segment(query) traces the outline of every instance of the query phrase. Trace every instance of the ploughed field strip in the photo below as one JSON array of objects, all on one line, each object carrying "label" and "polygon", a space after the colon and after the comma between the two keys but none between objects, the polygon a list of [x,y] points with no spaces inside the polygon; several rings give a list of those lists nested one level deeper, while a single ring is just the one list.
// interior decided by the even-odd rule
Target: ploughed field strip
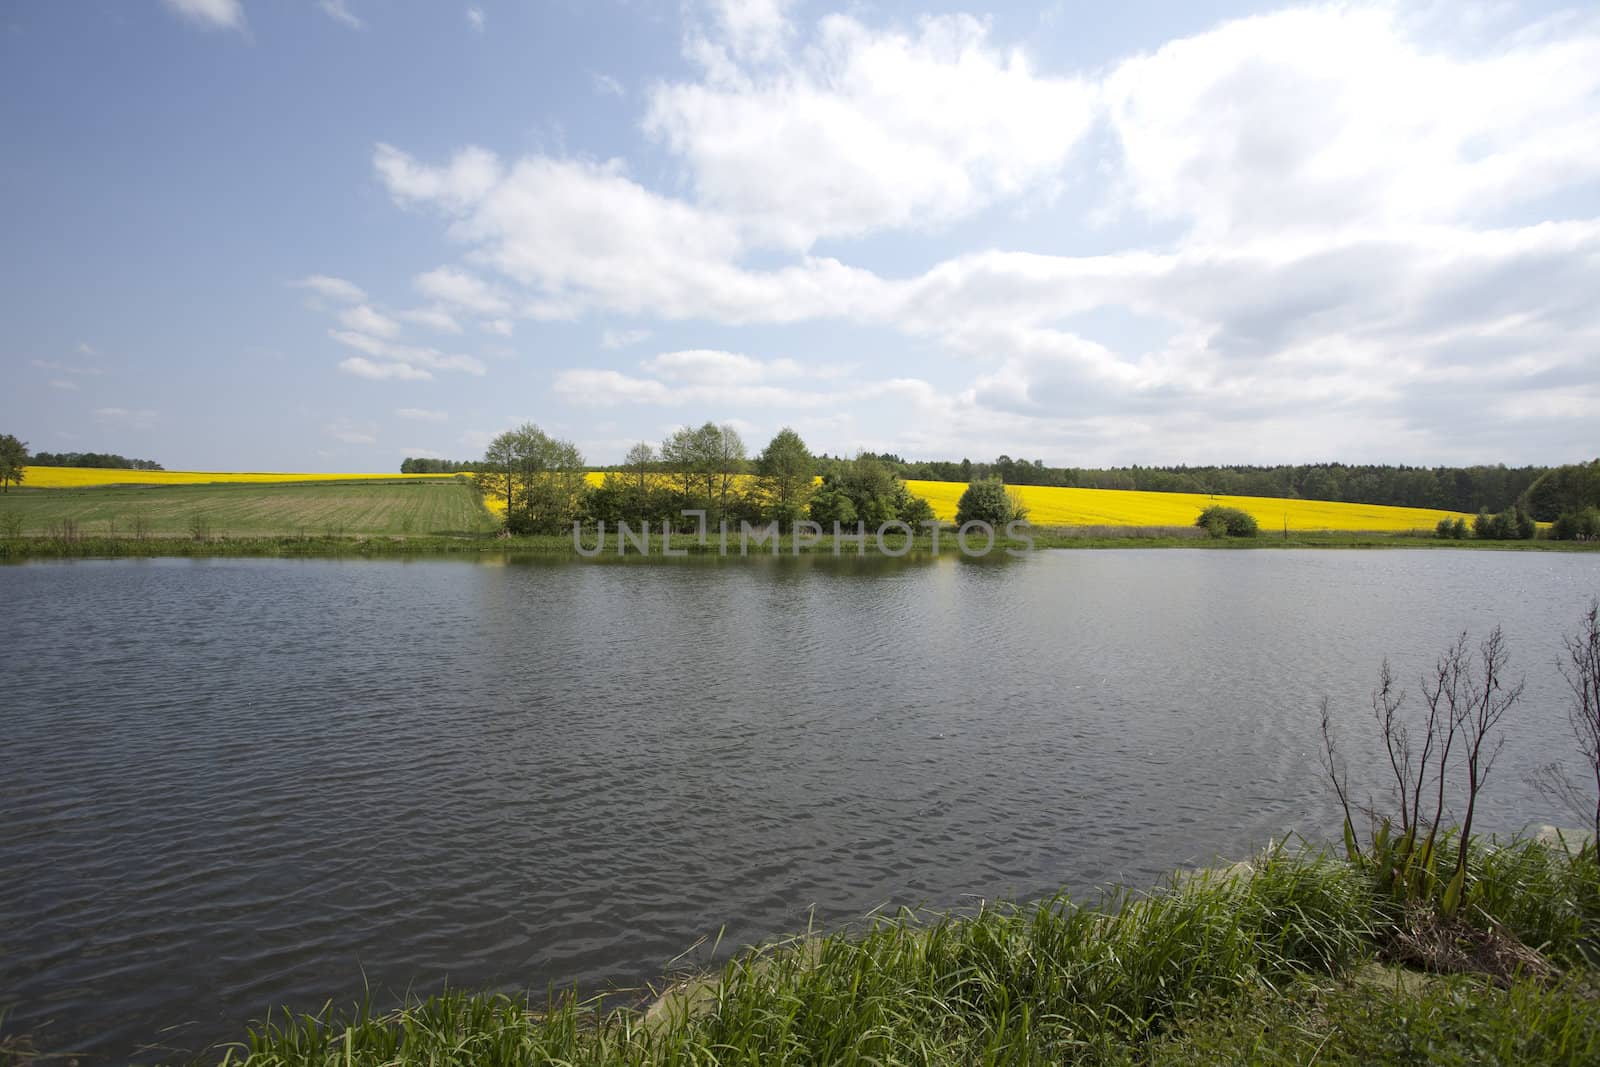
[{"label": "ploughed field strip", "polygon": [[[23,536],[138,537],[206,536],[445,535],[483,534],[497,525],[481,506],[476,492],[466,480],[435,477],[357,481],[257,481],[253,483],[169,483],[144,486],[120,485],[14,489],[0,501],[0,510],[20,519]],[[104,471],[104,475],[140,475],[184,472]]]}]

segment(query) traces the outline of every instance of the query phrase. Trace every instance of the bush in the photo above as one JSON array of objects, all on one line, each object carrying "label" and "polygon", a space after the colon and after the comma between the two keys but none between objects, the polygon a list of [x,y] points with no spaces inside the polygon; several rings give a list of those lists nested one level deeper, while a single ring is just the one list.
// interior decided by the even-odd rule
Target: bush
[{"label": "bush", "polygon": [[1498,540],[1533,539],[1537,530],[1535,521],[1527,511],[1518,505],[1500,513],[1491,515],[1486,509],[1480,510],[1473,522],[1473,534],[1477,539]]},{"label": "bush", "polygon": [[996,480],[971,482],[958,501],[956,519],[958,526],[974,520],[985,522],[998,529],[1010,522],[1026,518],[1026,509],[1007,489],[1003,482]]},{"label": "bush", "polygon": [[1436,536],[1442,539],[1451,539],[1458,540],[1463,539],[1467,536],[1468,528],[1466,521],[1461,518],[1452,519],[1448,518],[1442,518],[1436,528]]},{"label": "bush", "polygon": [[1258,523],[1254,517],[1241,509],[1213,504],[1202,511],[1194,524],[1209,531],[1213,537],[1255,537],[1258,532]]},{"label": "bush", "polygon": [[1552,525],[1550,535],[1553,539],[1564,540],[1591,540],[1600,539],[1600,508],[1591,507],[1576,511],[1568,512],[1559,516]]}]

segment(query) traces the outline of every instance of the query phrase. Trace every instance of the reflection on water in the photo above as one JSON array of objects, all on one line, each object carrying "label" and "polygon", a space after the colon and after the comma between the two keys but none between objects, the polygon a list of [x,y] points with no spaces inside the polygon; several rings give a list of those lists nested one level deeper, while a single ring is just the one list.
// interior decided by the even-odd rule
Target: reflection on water
[{"label": "reflection on water", "polygon": [[1316,701],[1326,692],[1358,714],[1384,654],[1409,678],[1461,627],[1503,622],[1528,683],[1527,729],[1511,740],[1491,790],[1491,829],[1554,817],[1522,783],[1520,769],[1548,760],[1564,741],[1565,720],[1554,653],[1600,581],[1600,557],[1476,552],[1141,551],[1043,552],[1024,560],[691,557],[667,562],[194,560],[49,563],[1,569],[5,745],[0,750],[0,1001],[49,1048],[74,1047],[116,1061],[146,1042],[188,1049],[231,1038],[275,1004],[303,1009],[411,988],[639,985],[704,935],[737,946],[819,922],[843,923],[884,904],[951,906],[1157,876],[1174,866],[1242,852],[1291,827],[1313,832],[1333,824],[1311,744]]}]

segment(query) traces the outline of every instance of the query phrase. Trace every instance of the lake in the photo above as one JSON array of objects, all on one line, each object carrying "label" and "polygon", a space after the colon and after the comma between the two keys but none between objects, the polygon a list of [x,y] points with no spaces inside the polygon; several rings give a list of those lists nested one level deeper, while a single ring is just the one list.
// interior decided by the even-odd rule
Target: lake
[{"label": "lake", "polygon": [[242,1037],[247,1022],[280,1005],[302,1010],[441,987],[628,989],[729,948],[902,905],[944,909],[1124,881],[1144,886],[1175,867],[1243,855],[1283,832],[1337,834],[1336,811],[1317,762],[1317,701],[1328,694],[1345,713],[1343,736],[1361,780],[1376,667],[1386,654],[1408,686],[1458,630],[1503,625],[1528,691],[1479,816],[1487,831],[1564,820],[1522,780],[1528,769],[1571,752],[1556,656],[1600,582],[1600,555],[1477,551],[1044,551],[1020,560],[702,559],[620,563],[208,559],[56,562],[0,567],[0,873],[0,1007],[46,1051],[80,1050],[92,1061],[157,1059]]}]

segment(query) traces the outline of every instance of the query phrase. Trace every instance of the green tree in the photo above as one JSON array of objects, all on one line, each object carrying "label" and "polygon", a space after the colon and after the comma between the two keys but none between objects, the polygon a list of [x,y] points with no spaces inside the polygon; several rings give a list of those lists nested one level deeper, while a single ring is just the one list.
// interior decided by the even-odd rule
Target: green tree
[{"label": "green tree", "polygon": [[483,461],[479,465],[475,477],[480,492],[486,495],[495,494],[503,496],[506,502],[506,524],[509,528],[514,503],[517,472],[517,446],[516,431],[506,431],[494,437],[486,448]]},{"label": "green tree", "polygon": [[758,457],[756,467],[768,514],[779,521],[784,528],[789,528],[807,512],[814,490],[813,478],[815,461],[804,442],[794,430],[786,427],[778,432]]},{"label": "green tree", "polygon": [[10,484],[14,483],[20,485],[24,478],[24,469],[28,462],[27,444],[11,434],[0,435],[0,492],[8,492]]},{"label": "green tree", "polygon": [[482,490],[500,494],[506,499],[506,529],[513,533],[560,532],[581,515],[585,484],[580,451],[570,442],[554,439],[532,423],[498,434],[491,442],[476,477]]},{"label": "green tree", "polygon": [[672,477],[680,495],[680,506],[685,509],[690,509],[701,503],[696,494],[696,486],[699,473],[699,448],[696,429],[689,427],[680,427],[664,440],[660,450],[661,460]]}]

